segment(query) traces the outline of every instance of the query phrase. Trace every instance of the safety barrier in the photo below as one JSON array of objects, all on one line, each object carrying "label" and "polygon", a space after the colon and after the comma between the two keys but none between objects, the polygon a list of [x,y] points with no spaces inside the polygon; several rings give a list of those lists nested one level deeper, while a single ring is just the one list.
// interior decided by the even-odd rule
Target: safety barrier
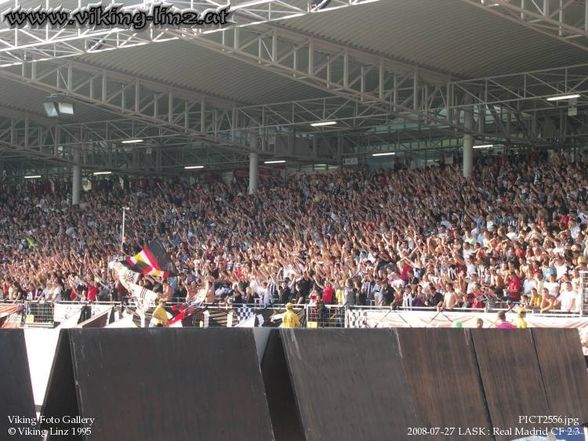
[{"label": "safety barrier", "polygon": [[29,327],[47,327],[51,328],[68,321],[78,321],[81,316],[82,310],[85,306],[89,318],[101,313],[118,304],[117,302],[96,302],[92,303],[84,302],[73,302],[69,301],[59,302],[42,302],[34,301],[21,300],[17,301],[4,301],[0,302],[0,313],[2,308],[6,309],[11,306],[16,310],[11,315],[11,319],[18,327],[22,326]]},{"label": "safety barrier", "polygon": [[346,317],[346,307],[341,305],[306,305],[306,327],[312,328],[345,327]]},{"label": "safety barrier", "polygon": [[[434,308],[414,308],[410,310],[375,307],[350,306],[346,310],[345,327],[352,328],[414,327],[478,327],[495,327],[497,319],[497,312],[505,311],[507,320],[514,323],[518,318],[516,309],[503,308],[471,309],[458,308],[450,310],[438,311]],[[588,321],[579,313],[571,313],[563,311],[552,311],[543,314],[537,311],[528,310],[525,319],[529,327],[555,327],[588,328]]]},{"label": "safety barrier", "polygon": [[[456,308],[450,311],[439,311],[431,307],[401,307],[395,310],[389,307],[348,305],[306,305],[294,305],[294,311],[299,315],[301,326],[310,328],[341,327],[429,326],[444,327],[471,322],[481,317],[487,324],[494,323],[497,311],[512,311],[507,308],[488,307],[484,309]],[[14,326],[41,327],[51,327],[70,321],[74,322],[79,319],[84,306],[90,306],[86,310],[87,318],[92,317],[120,304],[120,302],[64,302],[2,301],[0,305],[0,313],[4,307],[4,317],[8,314]],[[202,313],[197,318],[198,323],[191,323],[192,326],[221,326],[225,327],[248,326],[278,326],[286,310],[285,305],[236,304],[228,305],[211,304],[194,307]],[[581,312],[573,313],[555,310],[542,314],[535,310],[527,310],[527,321],[539,323],[549,323],[559,327],[580,327],[585,321]],[[168,302],[170,308],[180,308],[184,304],[180,302]],[[138,306],[131,302],[126,305],[132,308]],[[516,318],[512,312],[508,320]]]},{"label": "safety barrier", "polygon": [[24,307],[23,302],[7,301],[0,301],[0,328],[16,328],[21,327],[23,319],[23,313]]}]

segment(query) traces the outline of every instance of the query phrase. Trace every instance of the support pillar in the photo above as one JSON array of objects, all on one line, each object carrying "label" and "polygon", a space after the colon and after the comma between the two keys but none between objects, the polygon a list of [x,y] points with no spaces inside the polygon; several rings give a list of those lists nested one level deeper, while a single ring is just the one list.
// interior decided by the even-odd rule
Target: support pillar
[{"label": "support pillar", "polygon": [[77,164],[72,167],[72,205],[79,205],[80,201],[81,187],[81,166],[79,165],[80,161],[80,152],[77,148],[73,153],[74,162]]},{"label": "support pillar", "polygon": [[249,155],[249,194],[254,194],[257,190],[258,186],[259,172],[259,162],[258,153],[252,152]]},{"label": "support pillar", "polygon": [[473,165],[473,148],[474,140],[472,132],[473,126],[473,115],[472,98],[469,94],[464,97],[464,126],[466,133],[463,139],[463,177],[468,178],[472,177]]}]

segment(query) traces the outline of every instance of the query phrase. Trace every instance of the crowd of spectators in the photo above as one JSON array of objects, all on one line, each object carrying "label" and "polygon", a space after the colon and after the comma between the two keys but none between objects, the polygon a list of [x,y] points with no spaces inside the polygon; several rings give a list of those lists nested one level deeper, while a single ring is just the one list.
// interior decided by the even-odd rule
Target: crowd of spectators
[{"label": "crowd of spectators", "polygon": [[[145,278],[139,283],[162,290],[166,297],[188,302],[204,291],[208,302],[254,303],[305,303],[387,305],[394,307],[479,308],[500,301],[525,304],[528,309],[577,311],[581,306],[581,271],[585,270],[588,253],[588,173],[582,163],[570,161],[561,156],[548,159],[534,155],[478,160],[472,178],[464,179],[458,165],[439,165],[422,169],[381,170],[353,168],[262,180],[255,195],[247,195],[247,181],[236,179],[230,184],[212,176],[195,181],[146,178],[129,179],[123,189],[117,179],[96,182],[93,189],[84,193],[80,207],[71,207],[68,184],[40,181],[14,187],[6,183],[0,195],[0,297],[9,300],[55,301],[60,300],[120,300],[127,294],[108,269],[109,261],[132,255],[153,238],[161,239],[180,272],[164,284]],[[126,207],[126,240],[121,248],[122,207]]]}]

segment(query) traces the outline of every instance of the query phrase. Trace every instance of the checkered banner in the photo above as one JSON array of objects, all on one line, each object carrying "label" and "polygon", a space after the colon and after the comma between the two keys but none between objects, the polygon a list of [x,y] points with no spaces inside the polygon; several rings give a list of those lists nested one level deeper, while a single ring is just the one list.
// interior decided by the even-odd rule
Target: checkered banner
[{"label": "checkered banner", "polygon": [[[436,328],[445,327],[475,327],[478,319],[482,319],[484,328],[491,328],[495,326],[497,317],[495,312],[489,313],[481,313],[466,311],[456,312],[438,311],[401,311],[389,309],[376,309],[348,308],[346,315],[346,326],[350,328],[374,328],[397,327],[432,327]],[[526,319],[529,327],[546,328],[579,328],[588,329],[588,320],[581,317],[536,316],[532,314],[527,314]],[[506,313],[507,321],[516,322],[517,315],[515,310]]]}]

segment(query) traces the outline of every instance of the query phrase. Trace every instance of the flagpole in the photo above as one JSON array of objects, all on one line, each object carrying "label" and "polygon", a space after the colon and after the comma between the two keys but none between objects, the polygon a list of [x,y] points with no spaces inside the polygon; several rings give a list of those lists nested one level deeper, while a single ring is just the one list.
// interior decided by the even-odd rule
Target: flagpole
[{"label": "flagpole", "polygon": [[122,223],[121,242],[121,251],[124,253],[125,230],[126,215],[126,211],[129,210],[129,207],[123,207],[122,210]]}]

